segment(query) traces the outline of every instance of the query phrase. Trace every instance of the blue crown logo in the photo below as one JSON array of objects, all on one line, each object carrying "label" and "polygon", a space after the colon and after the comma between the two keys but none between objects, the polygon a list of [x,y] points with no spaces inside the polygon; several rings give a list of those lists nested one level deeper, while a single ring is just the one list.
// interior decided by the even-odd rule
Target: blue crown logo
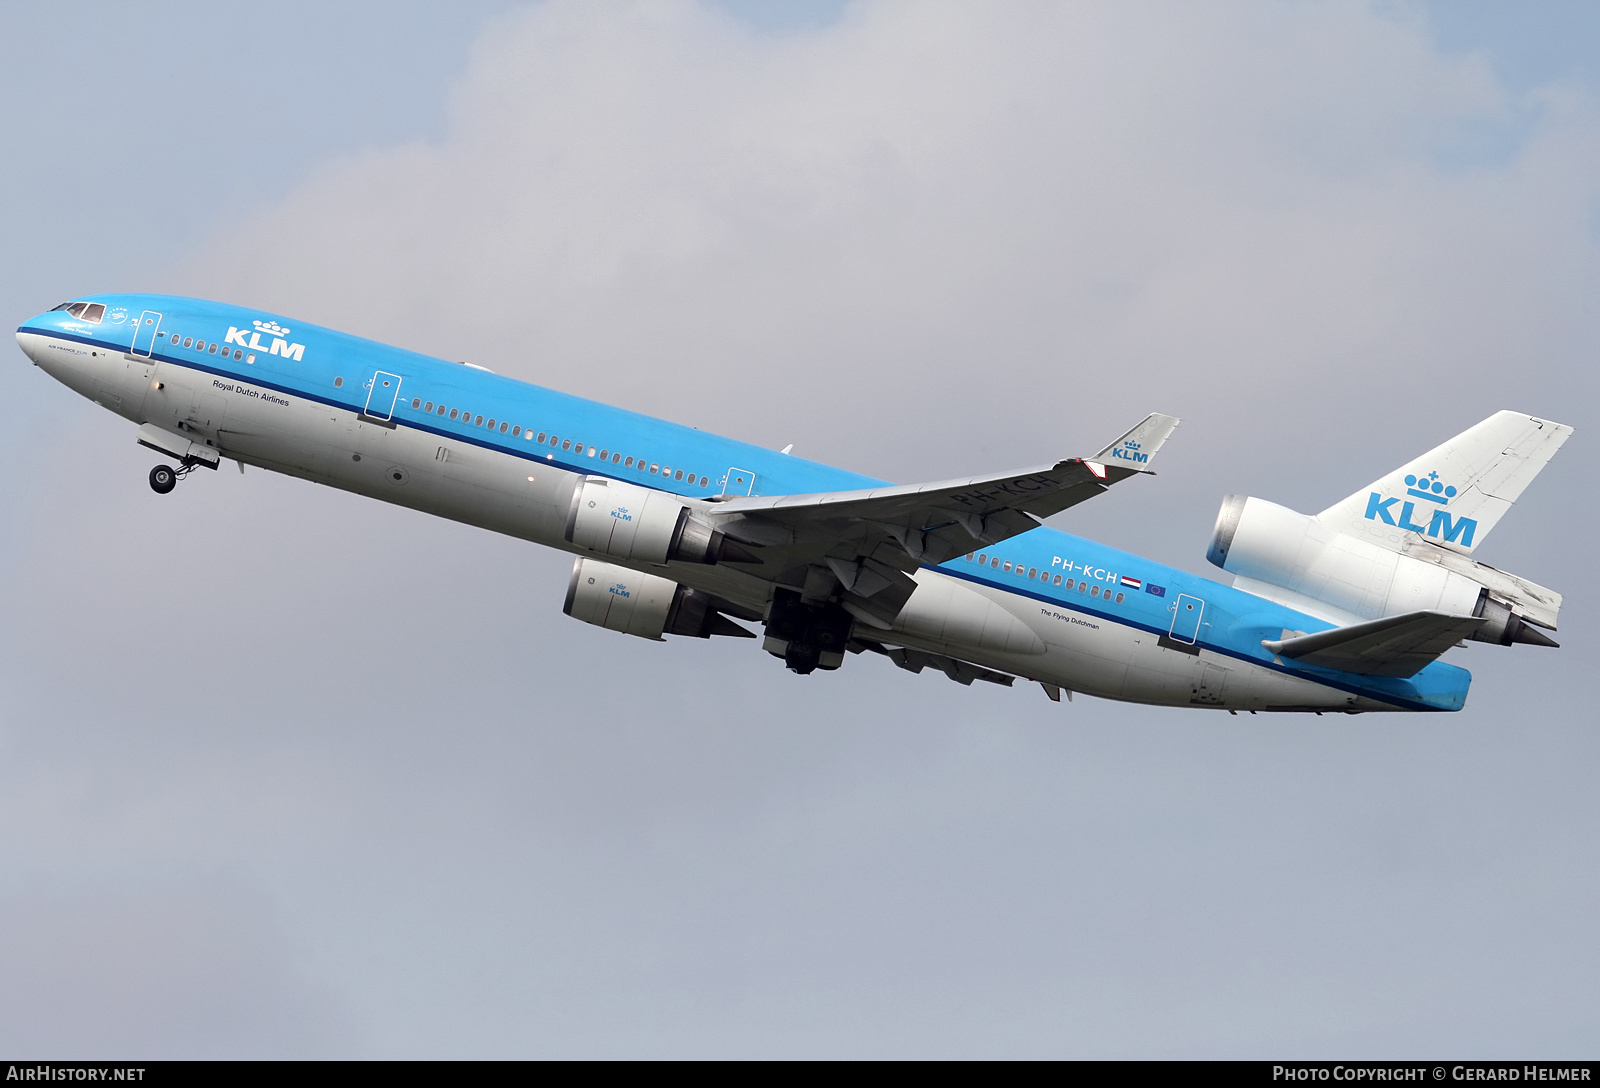
[{"label": "blue crown logo", "polygon": [[1141,448],[1141,444],[1135,441],[1129,440],[1124,443],[1124,447],[1130,450],[1137,450]]},{"label": "blue crown logo", "polygon": [[1439,475],[1435,470],[1423,477],[1408,474],[1404,479],[1408,495],[1444,505],[1456,496],[1458,490],[1453,486],[1447,486],[1439,479]]}]

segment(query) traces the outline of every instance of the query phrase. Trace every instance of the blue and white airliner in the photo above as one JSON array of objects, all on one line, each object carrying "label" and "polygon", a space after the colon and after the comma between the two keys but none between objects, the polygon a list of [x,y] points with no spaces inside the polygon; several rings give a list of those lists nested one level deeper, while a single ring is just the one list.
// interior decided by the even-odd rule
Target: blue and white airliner
[{"label": "blue and white airliner", "polygon": [[137,426],[136,442],[165,458],[150,471],[151,488],[163,495],[197,468],[255,465],[564,550],[575,556],[564,607],[570,617],[639,637],[751,637],[798,674],[839,668],[849,654],[876,654],[913,673],[933,669],[960,683],[1036,681],[1052,700],[1073,692],[1140,703],[1257,711],[1343,712],[1460,710],[1471,674],[1438,658],[1462,641],[1553,646],[1561,595],[1475,560],[1471,554],[1573,430],[1523,413],[1503,410],[1316,515],[1305,515],[1257,498],[1225,498],[1207,558],[1234,578],[1227,586],[1041,525],[1041,520],[1147,471],[1179,420],[1154,413],[1096,453],[1003,475],[899,486],[499,376],[483,367],[431,358],[261,311],[182,297],[123,294],[80,298],[25,321],[16,334],[25,355],[56,380]]}]

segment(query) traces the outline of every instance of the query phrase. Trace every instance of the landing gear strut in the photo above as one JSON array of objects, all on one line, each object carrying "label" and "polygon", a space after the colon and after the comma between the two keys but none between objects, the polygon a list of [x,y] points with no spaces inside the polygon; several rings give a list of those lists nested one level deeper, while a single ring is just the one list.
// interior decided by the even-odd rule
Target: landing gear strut
[{"label": "landing gear strut", "polygon": [[149,474],[149,482],[152,490],[159,494],[166,494],[172,491],[179,480],[194,470],[196,463],[192,462],[187,462],[180,468],[175,469],[170,466],[162,464],[154,467]]}]

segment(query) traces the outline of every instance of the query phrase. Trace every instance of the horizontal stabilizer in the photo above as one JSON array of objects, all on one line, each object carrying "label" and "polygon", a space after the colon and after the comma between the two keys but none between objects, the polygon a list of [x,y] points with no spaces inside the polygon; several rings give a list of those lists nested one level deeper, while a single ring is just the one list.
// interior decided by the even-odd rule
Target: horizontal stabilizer
[{"label": "horizontal stabilizer", "polygon": [[1263,640],[1261,646],[1275,655],[1307,664],[1366,675],[1409,678],[1487,622],[1484,618],[1420,611],[1278,640]]}]

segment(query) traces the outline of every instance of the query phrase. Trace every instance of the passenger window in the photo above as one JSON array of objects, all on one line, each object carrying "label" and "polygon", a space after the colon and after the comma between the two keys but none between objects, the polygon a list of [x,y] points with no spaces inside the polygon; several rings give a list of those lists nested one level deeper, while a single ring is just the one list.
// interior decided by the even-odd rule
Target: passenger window
[{"label": "passenger window", "polygon": [[210,354],[217,354],[218,346],[216,342],[212,342],[209,348]]},{"label": "passenger window", "polygon": [[436,410],[438,415],[443,416],[445,415],[447,410],[445,404],[444,406],[442,403],[437,406]]},{"label": "passenger window", "polygon": [[1028,570],[1028,575],[1027,575],[1029,579],[1037,579],[1037,568],[1030,567]]},{"label": "passenger window", "polygon": [[999,568],[1001,564],[1001,559],[997,556],[990,559],[990,566],[993,568]]},{"label": "passenger window", "polygon": [[601,460],[609,460],[609,453],[606,449],[602,449],[599,455]]},{"label": "passenger window", "polygon": [[1011,572],[1013,565],[1010,561],[1004,561],[1003,568],[1004,572]]},{"label": "passenger window", "polygon": [[662,466],[661,473],[662,477],[670,477],[673,470],[666,466]]},{"label": "passenger window", "polygon": [[[412,408],[417,410],[420,406],[421,402],[419,398],[414,398],[412,402]],[[431,403],[429,406],[431,410]]]},{"label": "passenger window", "polygon": [[195,349],[198,351],[204,351],[207,343],[202,340],[195,340]]},{"label": "passenger window", "polygon": [[709,484],[709,478],[705,476],[701,476],[699,480],[699,486],[703,488]]},{"label": "passenger window", "polygon": [[[254,353],[249,353],[246,357],[247,364],[253,364],[256,359]],[[342,379],[339,379],[336,383],[336,385],[342,383]]]},{"label": "passenger window", "polygon": [[1092,597],[1096,597],[1100,596],[1101,588],[1097,585],[1090,590],[1090,594]]},{"label": "passenger window", "polygon": [[1083,593],[1087,591],[1089,587],[1087,582],[1079,582],[1078,585],[1078,592]]},{"label": "passenger window", "polygon": [[235,360],[241,360],[243,352],[239,349],[234,349],[231,357]]},{"label": "passenger window", "polygon": [[565,450],[569,450],[571,447],[571,440],[564,440],[561,449]]},{"label": "passenger window", "polygon": [[509,426],[506,422],[502,421],[499,426],[499,432],[503,434],[507,432]]},{"label": "passenger window", "polygon": [[[495,420],[491,417],[488,421],[488,426],[490,430],[494,430],[496,425]],[[480,422],[481,424],[481,417]]]},{"label": "passenger window", "polygon": [[988,556],[986,554],[979,554],[977,559],[978,565],[986,565]]},{"label": "passenger window", "polygon": [[514,426],[511,433],[513,437],[520,437],[522,434],[522,428],[519,426]]},{"label": "passenger window", "polygon": [[546,438],[546,434],[543,432],[541,432],[537,435],[536,442],[542,444]]},{"label": "passenger window", "polygon": [[633,467],[634,462],[634,458],[632,456],[628,456],[625,461],[624,466],[629,468]]},{"label": "passenger window", "polygon": [[192,346],[192,339],[186,336],[183,341],[183,347],[188,348]]},{"label": "passenger window", "polygon": [[428,414],[432,414],[435,405],[430,401],[424,405],[423,411]]},{"label": "passenger window", "polygon": [[474,421],[474,425],[480,426],[483,425],[484,419],[483,415],[478,415]]},{"label": "passenger window", "polygon": [[452,408],[449,413],[449,418],[452,420],[456,420],[459,414],[458,410]]},{"label": "passenger window", "polygon": [[1120,604],[1124,602],[1125,598],[1125,594],[1121,592],[1117,592],[1115,599],[1115,603]]},{"label": "passenger window", "polygon": [[659,465],[656,463],[652,463],[649,470],[651,474],[657,474],[659,470]]},{"label": "passenger window", "polygon": [[967,553],[965,557],[966,561],[971,562],[974,560],[974,553]]},{"label": "passenger window", "polygon": [[677,470],[674,475],[674,479],[680,481],[683,479],[684,474],[682,470]]},{"label": "passenger window", "polygon": [[333,384],[335,388],[340,388],[343,384],[343,377],[336,377]]},{"label": "passenger window", "polygon": [[596,447],[590,446],[587,450],[586,456],[593,459],[596,455]]},{"label": "passenger window", "polygon": [[1053,583],[1056,587],[1062,585],[1063,581],[1063,577],[1059,574],[1056,574],[1053,579]]}]

